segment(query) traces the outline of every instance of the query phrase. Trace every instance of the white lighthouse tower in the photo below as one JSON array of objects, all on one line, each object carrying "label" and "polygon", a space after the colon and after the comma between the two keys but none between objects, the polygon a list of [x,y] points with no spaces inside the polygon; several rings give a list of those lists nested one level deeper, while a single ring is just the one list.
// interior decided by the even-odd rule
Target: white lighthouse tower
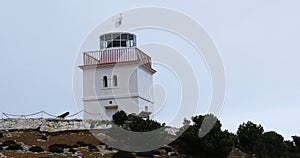
[{"label": "white lighthouse tower", "polygon": [[80,67],[83,71],[83,96],[84,110],[90,113],[101,113],[101,117],[87,114],[84,117],[88,119],[102,119],[111,120],[113,114],[120,110],[124,110],[128,114],[134,113],[142,117],[148,117],[153,111],[153,95],[151,90],[153,82],[153,75],[156,71],[152,67],[151,58],[135,46],[137,45],[136,35],[126,32],[110,32],[112,33],[107,33],[100,36],[100,50],[83,53],[84,64]]}]

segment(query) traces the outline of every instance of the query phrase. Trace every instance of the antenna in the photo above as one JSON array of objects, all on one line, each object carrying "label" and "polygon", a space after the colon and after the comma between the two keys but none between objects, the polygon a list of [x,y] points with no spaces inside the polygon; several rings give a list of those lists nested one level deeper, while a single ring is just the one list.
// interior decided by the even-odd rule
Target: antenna
[{"label": "antenna", "polygon": [[115,23],[115,27],[120,27],[122,25],[123,17],[121,12],[118,18],[117,18]]}]

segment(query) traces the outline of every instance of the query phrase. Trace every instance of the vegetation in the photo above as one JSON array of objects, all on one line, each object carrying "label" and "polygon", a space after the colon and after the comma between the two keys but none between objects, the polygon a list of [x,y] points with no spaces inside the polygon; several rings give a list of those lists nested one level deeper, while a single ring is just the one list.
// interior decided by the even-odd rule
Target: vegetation
[{"label": "vegetation", "polygon": [[164,126],[164,124],[160,124],[160,123],[154,120],[148,118],[144,119],[134,115],[128,115],[123,111],[119,111],[113,115],[113,121],[115,124],[120,126],[128,130],[138,132],[145,132],[155,130],[159,128]]},{"label": "vegetation", "polygon": [[68,151],[74,154],[76,151],[74,148],[70,148]]},{"label": "vegetation", "polygon": [[[193,157],[226,157],[231,150],[233,146],[236,139],[235,135],[227,131],[223,131],[221,130],[221,126],[222,126],[219,120],[217,120],[215,116],[211,115],[200,115],[192,118],[193,123],[177,140],[170,144],[175,147],[176,147],[179,152],[179,153],[192,156]],[[202,124],[205,118],[217,121],[216,122],[212,127],[212,128],[208,134],[201,138],[199,136],[199,131]]]},{"label": "vegetation", "polygon": [[78,148],[80,146],[77,144],[75,144],[71,147],[74,148]]},{"label": "vegetation", "polygon": [[3,146],[7,146],[11,145],[16,144],[16,142],[12,140],[6,140],[0,145]]},{"label": "vegetation", "polygon": [[[172,146],[177,149],[179,153],[193,157],[221,158],[225,158],[234,147],[237,147],[247,154],[260,158],[300,158],[300,136],[293,136],[293,141],[285,141],[281,135],[274,131],[269,131],[265,132],[263,127],[250,121],[240,124],[236,133],[236,134],[228,132],[227,130],[221,130],[222,124],[214,115],[209,114],[207,115],[201,115],[192,117],[192,125],[188,126],[190,123],[186,118],[183,123],[184,125],[181,130],[185,130],[179,138],[170,144]],[[114,123],[128,130],[139,132],[142,132],[154,130],[164,126],[164,125],[148,118],[143,119],[133,115],[127,115],[124,111],[119,111],[113,117]],[[208,128],[210,129],[208,133],[202,137],[199,137],[199,131],[204,131]],[[150,156],[152,151],[151,152],[137,153],[138,156]],[[205,118],[209,123],[202,127]],[[126,152],[120,152],[116,155],[123,154],[130,154]]]},{"label": "vegetation", "polygon": [[34,152],[43,152],[44,150],[42,147],[38,146],[31,146],[33,147],[29,148],[29,151]]},{"label": "vegetation", "polygon": [[153,157],[153,154],[155,154],[151,151],[147,152],[140,152],[136,153],[136,156],[145,157]]},{"label": "vegetation", "polygon": [[299,158],[300,156],[300,137],[298,136],[292,136],[293,140],[294,141],[285,141],[285,144],[287,148],[288,157],[293,158]]},{"label": "vegetation", "polygon": [[76,143],[78,144],[78,145],[82,147],[87,146],[88,146],[90,145],[84,142],[80,141]]},{"label": "vegetation", "polygon": [[88,147],[89,150],[92,151],[98,150],[97,149],[97,147],[91,144],[89,144]]},{"label": "vegetation", "polygon": [[71,146],[66,144],[52,144],[54,145],[50,145],[49,148],[49,152],[58,153],[63,153],[63,150],[66,148],[71,148]]},{"label": "vegetation", "polygon": [[113,155],[112,154],[112,158],[135,158],[135,157],[132,153],[124,151],[119,151]]},{"label": "vegetation", "polygon": [[5,149],[8,150],[23,150],[22,146],[20,144],[14,143],[16,144],[11,144]]},{"label": "vegetation", "polygon": [[[153,157],[154,154],[172,154],[177,155],[178,153],[184,157],[194,157],[217,158],[225,158],[234,147],[239,149],[251,157],[262,158],[300,158],[300,136],[292,136],[292,140],[284,140],[283,136],[275,131],[265,131],[262,125],[254,123],[250,121],[240,124],[235,134],[226,130],[222,130],[222,125],[219,119],[210,113],[206,115],[200,115],[192,117],[191,121],[187,119],[183,120],[183,126],[180,130],[181,135],[172,143],[156,150],[143,152],[138,152],[134,154],[124,151],[119,151],[111,156],[114,158],[134,158],[135,156],[142,157]],[[165,126],[165,125],[149,118],[141,118],[135,115],[127,115],[124,111],[120,111],[113,116],[113,120],[116,125],[123,128],[123,129],[138,132],[143,132],[155,130]],[[129,141],[135,141],[141,144],[151,144],[151,141],[156,141],[166,137],[170,138],[172,136],[165,134],[163,127],[156,135],[152,135],[148,138],[142,137],[148,140],[146,143],[138,137],[135,137],[136,140],[124,137],[118,133],[119,128],[112,128],[112,130],[116,129],[116,131],[109,131],[107,134],[114,133],[116,136],[114,140],[118,140],[120,144],[125,144]],[[89,144],[79,140],[77,143],[71,146],[66,144],[53,144],[48,147],[48,151],[54,153],[63,153],[65,148],[71,153],[75,153],[77,147],[87,147],[91,151],[98,151],[97,147],[92,144]],[[0,150],[23,150],[22,146],[12,138],[12,140],[6,140],[3,138],[0,144]],[[39,146],[33,146],[27,150],[34,152],[44,152],[43,148]],[[47,136],[40,138],[43,139],[47,139]],[[208,119],[208,123],[204,121]],[[210,131],[207,133],[203,132],[205,131]],[[0,137],[4,136],[0,133]],[[105,145],[102,142],[101,145]]]},{"label": "vegetation", "polygon": [[121,126],[126,122],[124,121],[128,120],[128,118],[127,114],[123,111],[119,111],[113,115],[113,122],[117,125]]},{"label": "vegetation", "polygon": [[21,145],[16,143],[15,141],[11,140],[5,140],[1,145],[0,149],[1,148],[3,151],[3,147],[7,147],[6,150],[23,150],[22,146]]},{"label": "vegetation", "polygon": [[59,146],[50,146],[49,148],[49,152],[58,153],[63,153],[63,149],[65,149]]},{"label": "vegetation", "polygon": [[262,140],[263,133],[264,131],[263,127],[261,125],[257,125],[249,121],[249,122],[241,124],[238,129],[237,134],[239,140],[239,144],[241,148],[249,154],[255,154],[258,147],[259,142]]}]

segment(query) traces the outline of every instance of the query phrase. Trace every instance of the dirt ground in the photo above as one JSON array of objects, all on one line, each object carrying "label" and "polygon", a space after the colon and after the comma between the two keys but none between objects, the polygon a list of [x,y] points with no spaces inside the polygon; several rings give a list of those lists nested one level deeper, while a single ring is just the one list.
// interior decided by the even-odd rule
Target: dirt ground
[{"label": "dirt ground", "polygon": [[[53,144],[62,144],[73,145],[79,142],[83,142],[87,144],[91,144],[96,146],[100,144],[100,141],[93,136],[89,131],[72,131],[68,132],[48,133],[44,133],[32,130],[26,131],[1,131],[5,136],[2,138],[0,138],[1,143],[7,140],[13,140],[20,144],[24,144],[30,146],[38,146],[42,147],[46,152],[49,146]],[[44,157],[58,158],[63,157],[71,157],[69,158],[76,157],[76,158],[79,156],[72,154],[56,154],[47,152],[43,153],[32,153],[28,152],[12,151],[4,150],[0,152],[9,157],[33,158]],[[113,154],[101,156],[100,152],[91,152],[87,149],[82,148],[78,150],[82,152],[82,157],[100,157],[109,158]]]},{"label": "dirt ground", "polygon": [[[35,153],[31,152],[3,150],[0,153],[8,157],[33,158],[76,158],[80,157],[85,158],[111,158],[112,154],[101,155],[101,154],[98,150],[94,151],[90,151],[87,147],[79,147],[75,150],[79,151],[74,154],[66,152],[61,154],[52,153],[48,151],[48,147],[53,144],[65,144],[73,146],[79,142],[83,142],[87,144],[91,144],[97,146],[101,144],[101,141],[96,138],[88,131],[71,131],[65,132],[49,133],[45,133],[34,130],[28,130],[24,131],[0,131],[0,132],[4,134],[4,137],[0,138],[0,143],[2,143],[6,140],[13,140],[19,144],[25,145],[29,147],[34,146],[39,146],[43,148],[46,152]],[[165,158],[174,158],[174,156],[168,156],[164,155],[158,157]]]}]

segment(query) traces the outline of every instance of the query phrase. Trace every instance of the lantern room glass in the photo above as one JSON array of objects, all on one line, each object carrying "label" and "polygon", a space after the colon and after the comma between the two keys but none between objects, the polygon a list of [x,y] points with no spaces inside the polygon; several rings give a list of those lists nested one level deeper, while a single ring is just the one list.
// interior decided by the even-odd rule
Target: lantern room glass
[{"label": "lantern room glass", "polygon": [[136,36],[133,34],[129,33],[115,32],[116,33],[111,33],[105,34],[100,36],[100,48],[101,50],[104,49],[120,47],[135,47],[136,45]]}]

